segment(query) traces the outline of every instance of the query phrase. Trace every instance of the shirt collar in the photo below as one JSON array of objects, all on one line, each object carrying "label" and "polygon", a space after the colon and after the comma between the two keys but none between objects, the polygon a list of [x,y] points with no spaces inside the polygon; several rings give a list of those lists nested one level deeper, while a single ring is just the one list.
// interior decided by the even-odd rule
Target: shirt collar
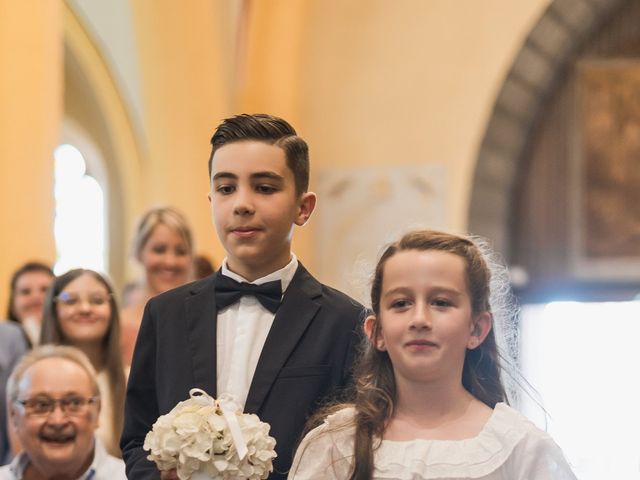
[{"label": "shirt collar", "polygon": [[244,282],[259,285],[272,281],[280,280],[283,294],[290,283],[298,267],[299,263],[296,255],[292,253],[290,262],[284,267],[263,277],[257,279],[252,282],[250,282],[241,276],[229,270],[226,256],[222,263],[221,270],[221,274],[231,278],[239,282]]},{"label": "shirt collar", "polygon": [[[99,466],[107,457],[107,453],[99,440],[95,439],[94,442],[94,452],[92,464],[90,466],[77,480],[89,480],[93,479]],[[10,465],[10,470],[15,478],[18,480],[22,480],[27,466],[29,465],[30,460],[25,450],[16,455]]]},{"label": "shirt collar", "polygon": [[25,470],[29,462],[29,459],[24,450],[14,457],[10,465],[10,470],[12,473],[14,478],[18,479],[22,479]]}]

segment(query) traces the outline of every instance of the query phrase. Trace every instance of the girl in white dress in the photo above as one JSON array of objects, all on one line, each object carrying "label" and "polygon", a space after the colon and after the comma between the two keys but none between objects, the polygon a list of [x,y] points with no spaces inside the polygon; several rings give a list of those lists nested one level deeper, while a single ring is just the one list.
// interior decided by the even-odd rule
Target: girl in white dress
[{"label": "girl in white dress", "polygon": [[385,250],[377,265],[371,291],[373,314],[365,320],[364,329],[368,340],[356,371],[355,399],[353,403],[334,406],[323,423],[308,433],[299,446],[289,475],[289,479],[348,479],[352,480],[391,479],[576,480],[561,451],[551,438],[506,404],[507,396],[501,378],[500,358],[492,325],[491,273],[481,249],[469,238],[428,230],[410,232]]}]

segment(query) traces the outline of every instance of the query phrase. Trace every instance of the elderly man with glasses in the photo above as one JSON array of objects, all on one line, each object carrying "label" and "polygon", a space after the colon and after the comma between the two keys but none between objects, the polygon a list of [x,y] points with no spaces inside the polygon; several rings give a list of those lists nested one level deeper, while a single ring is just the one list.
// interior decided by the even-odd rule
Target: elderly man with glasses
[{"label": "elderly man with glasses", "polygon": [[7,401],[11,423],[24,450],[9,464],[0,468],[0,480],[113,480],[126,479],[124,464],[121,460],[108,455],[94,435],[97,426],[100,407],[100,395],[93,368],[84,354],[73,347],[46,345],[27,353],[15,367],[7,383]]}]

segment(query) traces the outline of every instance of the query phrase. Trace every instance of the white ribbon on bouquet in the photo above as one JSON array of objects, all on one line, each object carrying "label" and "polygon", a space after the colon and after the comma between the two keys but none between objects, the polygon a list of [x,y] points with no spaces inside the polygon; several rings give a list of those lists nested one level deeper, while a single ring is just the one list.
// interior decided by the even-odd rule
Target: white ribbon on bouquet
[{"label": "white ribbon on bouquet", "polygon": [[189,392],[191,399],[204,406],[217,404],[222,412],[225,418],[240,460],[244,459],[248,452],[247,445],[242,433],[236,414],[237,411],[242,410],[230,395],[226,394],[221,395],[218,399],[214,399],[203,390],[198,388],[192,388]]}]

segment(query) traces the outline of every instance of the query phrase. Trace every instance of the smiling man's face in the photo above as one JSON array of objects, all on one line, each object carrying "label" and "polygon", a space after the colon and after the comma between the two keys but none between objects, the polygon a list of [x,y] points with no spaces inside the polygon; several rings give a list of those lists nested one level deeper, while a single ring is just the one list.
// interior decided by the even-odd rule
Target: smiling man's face
[{"label": "smiling man's face", "polygon": [[[51,413],[43,414],[30,413],[29,408],[18,404],[11,405],[11,417],[21,443],[30,460],[30,467],[50,475],[54,473],[73,475],[80,474],[89,467],[93,459],[94,439],[94,432],[98,425],[99,402],[92,402],[75,412],[64,412],[58,402]],[[61,358],[46,358],[37,362],[26,370],[18,385],[18,401],[46,402],[50,400],[71,399],[89,399],[95,396],[88,373],[79,365],[72,361]]]}]

